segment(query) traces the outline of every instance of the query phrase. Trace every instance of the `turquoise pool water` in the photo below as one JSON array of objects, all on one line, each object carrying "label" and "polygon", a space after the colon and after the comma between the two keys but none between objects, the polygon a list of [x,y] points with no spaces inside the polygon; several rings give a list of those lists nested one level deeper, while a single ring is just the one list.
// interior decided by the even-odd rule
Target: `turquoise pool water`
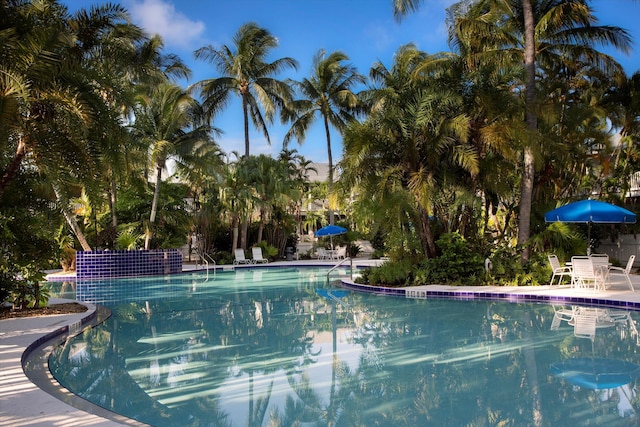
[{"label": "turquoise pool water", "polygon": [[78,395],[112,411],[155,426],[423,426],[638,425],[639,395],[640,341],[634,326],[639,313],[606,310],[611,321],[599,321],[594,335],[584,338],[576,336],[576,323],[569,320],[554,321],[557,306],[486,301],[418,300],[353,293],[326,284],[326,269],[258,268],[208,274],[196,273],[165,277],[59,286],[53,294],[75,295],[108,306],[114,315],[103,324],[65,343],[50,355],[50,369],[59,382]]}]

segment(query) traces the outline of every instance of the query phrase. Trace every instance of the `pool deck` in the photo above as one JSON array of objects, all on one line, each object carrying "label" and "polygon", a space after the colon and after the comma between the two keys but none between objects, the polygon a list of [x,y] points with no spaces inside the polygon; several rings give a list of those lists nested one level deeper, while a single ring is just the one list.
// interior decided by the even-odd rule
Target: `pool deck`
[{"label": "pool deck", "polygon": [[[23,361],[27,355],[37,347],[42,347],[52,337],[70,329],[81,329],[83,324],[96,316],[97,307],[88,303],[88,312],[66,315],[55,315],[38,317],[5,319],[0,321],[0,426],[95,426],[144,425],[131,420],[119,421],[100,416],[100,411],[93,410],[90,406],[82,410],[68,404],[37,386],[28,378],[23,369]],[[501,299],[511,301],[526,302],[521,297],[530,297],[536,300],[571,302],[578,304],[579,299],[588,302],[593,298],[624,308],[625,303],[632,307],[640,307],[640,275],[631,275],[636,292],[631,292],[624,281],[615,280],[607,291],[577,290],[567,286],[503,287],[491,286],[461,287],[433,285],[400,289],[409,296],[409,291],[419,299],[422,295],[440,295],[444,298],[451,294],[459,295],[465,299]],[[335,265],[335,261],[324,261],[269,262],[268,266]],[[357,260],[353,263],[360,266],[369,265],[373,263]],[[65,302],[69,300],[51,299],[52,304]],[[56,394],[65,394],[65,390],[59,386]],[[184,271],[194,270],[194,266],[185,265]],[[46,360],[41,360],[41,364],[46,364]],[[240,266],[243,268],[256,266]]]}]

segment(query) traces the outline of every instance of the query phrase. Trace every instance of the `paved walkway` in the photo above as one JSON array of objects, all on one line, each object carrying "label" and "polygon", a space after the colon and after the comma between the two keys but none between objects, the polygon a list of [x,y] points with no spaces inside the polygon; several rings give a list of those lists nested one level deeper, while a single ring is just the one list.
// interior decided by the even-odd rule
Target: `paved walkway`
[{"label": "paved walkway", "polygon": [[[0,320],[0,426],[96,426],[143,425],[139,423],[120,419],[115,415],[115,420],[99,415],[105,411],[87,404],[82,410],[68,404],[36,386],[26,375],[23,369],[23,359],[27,350],[31,351],[35,347],[44,347],[48,338],[70,328],[80,330],[84,327],[80,324],[96,316],[96,307],[88,304],[90,310],[86,313]],[[609,290],[594,294],[594,291],[572,289],[568,286],[510,287],[455,287],[438,285],[409,288],[413,291],[446,291],[466,292],[470,295],[486,296],[487,294],[530,295],[547,295],[560,298],[591,298],[596,297],[600,300],[635,303],[640,303],[640,276],[633,275],[633,281],[636,292],[631,292],[623,281],[615,281]],[[55,394],[70,394],[60,387]],[[50,303],[59,303],[68,301],[51,299]],[[39,361],[34,362],[46,365],[46,357]],[[270,265],[283,265],[287,263],[271,263]]]},{"label": "paved walkway", "polygon": [[[0,321],[0,426],[113,426],[119,424],[88,413],[67,404],[36,386],[24,373],[22,359],[25,352],[31,345],[37,345],[38,341],[59,330],[67,328],[95,314],[96,307],[91,305],[89,311],[85,313],[24,318],[7,319]],[[67,301],[52,299],[51,303]]]}]

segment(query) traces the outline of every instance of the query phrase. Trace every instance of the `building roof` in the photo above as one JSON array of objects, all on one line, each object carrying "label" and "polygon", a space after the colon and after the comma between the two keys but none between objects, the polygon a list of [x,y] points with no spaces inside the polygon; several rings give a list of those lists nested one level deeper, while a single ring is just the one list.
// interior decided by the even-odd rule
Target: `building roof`
[{"label": "building roof", "polygon": [[[312,163],[307,167],[315,169],[315,171],[313,170],[308,171],[307,176],[308,181],[314,183],[321,182],[325,182],[328,180],[329,170],[329,163]],[[335,175],[335,168],[334,173]]]}]

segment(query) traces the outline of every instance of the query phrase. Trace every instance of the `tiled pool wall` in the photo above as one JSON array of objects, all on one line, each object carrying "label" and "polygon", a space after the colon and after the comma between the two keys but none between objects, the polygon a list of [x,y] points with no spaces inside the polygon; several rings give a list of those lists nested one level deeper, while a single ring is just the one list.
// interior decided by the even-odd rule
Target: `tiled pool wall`
[{"label": "tiled pool wall", "polygon": [[101,279],[119,277],[152,276],[157,275],[177,274],[182,272],[182,253],[176,249],[159,249],[157,250],[144,250],[128,251],[124,250],[106,251],[77,251],[76,256],[76,276],[78,280],[85,279]]},{"label": "tiled pool wall", "polygon": [[430,290],[419,286],[415,289],[397,288],[391,288],[359,284],[349,280],[341,280],[341,286],[349,290],[416,299],[436,299],[440,298],[471,301],[476,300],[493,300],[517,303],[535,303],[556,304],[560,305],[569,304],[609,307],[640,311],[640,302],[620,300],[605,298],[564,295],[546,295],[510,292],[490,291],[477,286],[477,290],[462,289],[458,290]]}]

